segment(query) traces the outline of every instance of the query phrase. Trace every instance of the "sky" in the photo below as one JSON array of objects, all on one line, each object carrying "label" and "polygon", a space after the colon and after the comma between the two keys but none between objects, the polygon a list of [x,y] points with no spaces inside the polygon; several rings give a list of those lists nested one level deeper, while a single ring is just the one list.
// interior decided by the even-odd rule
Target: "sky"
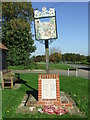
[{"label": "sky", "polygon": [[[35,10],[37,7],[39,11],[42,11],[42,7],[46,7],[48,11],[50,7],[51,8],[55,8],[56,12],[56,17],[57,29],[57,33],[58,37],[53,43],[49,44],[49,50],[53,48],[59,48],[62,52],[62,54],[67,53],[74,53],[84,55],[88,55],[88,3],[86,2],[43,2],[32,2],[32,6]],[[36,50],[32,55],[32,56],[35,55],[35,56],[40,55],[44,55],[45,53],[45,45],[44,45],[39,42],[35,40],[35,36],[34,39],[34,44],[35,44],[37,49]],[[33,21],[32,29],[32,33],[35,34],[34,26],[34,22]]]}]

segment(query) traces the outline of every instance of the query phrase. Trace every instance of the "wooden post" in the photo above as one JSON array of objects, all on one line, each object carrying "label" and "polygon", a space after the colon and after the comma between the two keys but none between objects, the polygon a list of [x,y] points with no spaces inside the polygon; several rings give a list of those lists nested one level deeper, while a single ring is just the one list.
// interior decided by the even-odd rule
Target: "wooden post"
[{"label": "wooden post", "polygon": [[3,75],[2,74],[3,74],[1,70],[1,78],[2,88],[3,90],[4,88],[4,84]]},{"label": "wooden post", "polygon": [[45,40],[45,48],[46,60],[46,72],[48,75],[49,71],[49,49],[48,40]]},{"label": "wooden post", "polygon": [[76,68],[76,77],[78,77],[78,68]]},{"label": "wooden post", "polygon": [[13,78],[11,78],[11,89],[13,89]]},{"label": "wooden post", "polygon": [[68,69],[68,77],[69,75],[69,67]]}]

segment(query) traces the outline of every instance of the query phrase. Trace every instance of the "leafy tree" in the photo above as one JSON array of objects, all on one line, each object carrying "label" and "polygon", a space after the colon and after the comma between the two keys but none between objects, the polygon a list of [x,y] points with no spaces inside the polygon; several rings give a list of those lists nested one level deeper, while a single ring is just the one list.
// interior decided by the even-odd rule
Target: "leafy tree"
[{"label": "leafy tree", "polygon": [[2,15],[3,21],[9,20],[8,21],[11,19],[16,18],[16,19],[20,17],[25,20],[25,19],[30,21],[31,24],[33,17],[33,10],[31,2],[3,2],[2,5]]},{"label": "leafy tree", "polygon": [[87,56],[87,61],[90,65],[90,56]]},{"label": "leafy tree", "polygon": [[45,55],[39,55],[35,57],[34,55],[32,58],[35,63],[36,62],[45,62]]},{"label": "leafy tree", "polygon": [[55,62],[53,63],[57,62],[60,62],[62,60],[62,56],[60,48],[54,48],[50,49],[50,61]]},{"label": "leafy tree", "polygon": [[62,60],[65,61],[72,62],[76,63],[74,62],[80,62],[78,63],[82,62],[80,63],[86,63],[86,56],[78,54],[72,53],[66,53],[62,55]]},{"label": "leafy tree", "polygon": [[26,60],[27,61],[29,60],[30,52],[31,54],[34,50],[35,52],[35,46],[33,46],[34,42],[32,39],[32,33],[30,31],[30,27],[29,23],[24,21],[25,20],[19,19],[12,19],[14,20],[10,20],[10,22],[4,22],[7,24],[3,25],[6,27],[4,28],[3,29],[3,40],[8,48],[8,56],[7,61],[8,59],[9,64],[13,65],[26,64]]},{"label": "leafy tree", "polygon": [[7,60],[10,66],[11,65],[27,65],[29,63],[30,59],[30,54],[35,51],[36,47],[34,45],[34,40],[32,38],[33,36],[31,32],[31,24],[33,17],[33,11],[31,3],[13,3],[9,2],[11,3],[3,3],[3,7],[2,5],[3,11],[2,15],[3,17],[2,37],[2,40],[4,44],[8,47],[8,51],[7,56],[8,54]]},{"label": "leafy tree", "polygon": [[54,63],[56,62],[55,56],[52,54],[50,56],[50,61]]}]

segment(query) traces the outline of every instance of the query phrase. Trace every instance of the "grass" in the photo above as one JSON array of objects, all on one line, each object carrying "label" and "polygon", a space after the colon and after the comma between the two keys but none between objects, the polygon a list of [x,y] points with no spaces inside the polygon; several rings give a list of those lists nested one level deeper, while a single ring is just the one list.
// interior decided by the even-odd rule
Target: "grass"
[{"label": "grass", "polygon": [[[23,82],[23,83],[20,88],[16,89],[18,90],[11,89],[13,90],[9,89],[4,89],[2,92],[2,109],[3,113],[2,111],[3,118],[68,118],[72,117],[77,118],[75,117],[79,117],[81,116],[74,115],[70,116],[69,114],[60,116],[55,115],[39,114],[34,114],[36,115],[30,114],[22,114],[16,113],[17,108],[20,104],[24,96],[27,92],[28,91],[32,91],[33,89],[38,90],[38,74],[20,74],[20,77]],[[72,97],[75,101],[77,105],[80,109],[83,113],[84,111],[87,116],[88,110],[87,112],[88,108],[88,80],[83,78],[70,77],[66,76],[60,76],[60,90],[63,91],[67,92],[67,93],[71,94]]]},{"label": "grass", "polygon": [[[46,63],[42,62],[37,62],[37,64],[34,64],[26,66],[11,66],[7,67],[10,69],[17,70],[32,69],[41,69],[45,70],[46,68]],[[66,64],[60,63],[54,63],[56,64],[50,63],[49,65],[49,69],[52,69],[50,70],[54,69],[67,70],[68,68],[71,69],[75,69],[75,68]]]}]

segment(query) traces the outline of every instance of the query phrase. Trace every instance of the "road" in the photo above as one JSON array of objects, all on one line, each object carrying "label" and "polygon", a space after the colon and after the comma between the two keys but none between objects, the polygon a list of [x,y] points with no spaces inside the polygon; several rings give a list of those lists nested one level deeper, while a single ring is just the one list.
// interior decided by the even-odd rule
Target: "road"
[{"label": "road", "polygon": [[89,65],[85,65],[75,64],[68,64],[68,65],[73,67],[76,68],[84,70],[90,71],[90,66]]},{"label": "road", "polygon": [[[41,73],[42,74],[47,72],[44,70],[13,70],[14,73],[39,73],[37,74]],[[78,77],[89,79],[88,78],[88,76],[90,80],[89,73],[90,71],[84,70],[80,70],[82,69],[78,70],[78,75],[77,73]],[[56,70],[50,70],[49,73],[52,74],[66,75],[68,76],[68,71],[66,70],[58,70],[54,69]],[[70,69],[69,74],[71,76],[76,76],[76,71],[71,71]]]}]

